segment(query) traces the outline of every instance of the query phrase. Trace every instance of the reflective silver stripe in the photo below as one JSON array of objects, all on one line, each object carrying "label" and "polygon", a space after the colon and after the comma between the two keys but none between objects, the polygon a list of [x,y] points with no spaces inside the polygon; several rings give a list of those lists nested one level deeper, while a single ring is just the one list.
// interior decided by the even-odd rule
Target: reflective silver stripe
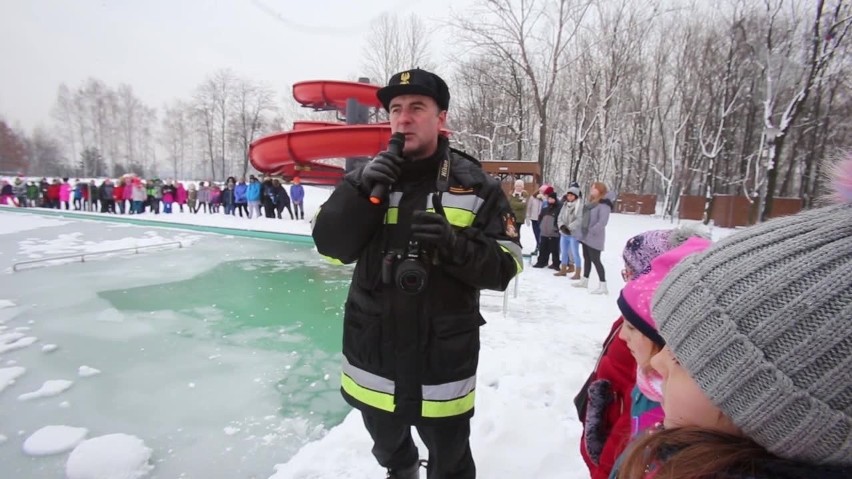
[{"label": "reflective silver stripe", "polygon": [[518,262],[523,263],[523,258],[522,251],[521,247],[514,242],[510,241],[498,240],[498,244],[503,247],[510,251],[515,258]]},{"label": "reflective silver stripe", "polygon": [[439,401],[446,401],[460,398],[465,396],[475,389],[476,383],[476,375],[463,380],[437,385],[426,385],[422,386],[422,395],[424,400]]},{"label": "reflective silver stripe", "polygon": [[[441,200],[444,207],[464,209],[473,212],[475,215],[481,208],[485,204],[485,200],[474,194],[461,195],[448,192],[443,195]],[[427,208],[432,208],[433,203],[430,197]]]},{"label": "reflective silver stripe", "polygon": [[342,368],[344,373],[355,381],[359,385],[372,390],[389,394],[394,394],[395,390],[395,385],[394,381],[382,377],[371,373],[356,367],[350,364],[344,355]]},{"label": "reflective silver stripe", "polygon": [[398,207],[400,204],[403,193],[401,192],[391,192],[389,195],[388,202],[388,206],[391,207]]}]

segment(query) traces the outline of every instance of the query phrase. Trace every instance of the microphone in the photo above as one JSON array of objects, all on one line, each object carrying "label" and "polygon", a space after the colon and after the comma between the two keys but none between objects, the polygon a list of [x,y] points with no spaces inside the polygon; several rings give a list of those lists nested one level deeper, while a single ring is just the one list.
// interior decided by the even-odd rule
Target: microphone
[{"label": "microphone", "polygon": [[[389,141],[387,151],[395,156],[402,157],[402,154],[405,142],[405,137],[403,133],[396,132],[392,135]],[[381,183],[377,183],[372,188],[369,199],[371,203],[378,205],[382,202],[384,197],[386,196],[389,185]]]}]

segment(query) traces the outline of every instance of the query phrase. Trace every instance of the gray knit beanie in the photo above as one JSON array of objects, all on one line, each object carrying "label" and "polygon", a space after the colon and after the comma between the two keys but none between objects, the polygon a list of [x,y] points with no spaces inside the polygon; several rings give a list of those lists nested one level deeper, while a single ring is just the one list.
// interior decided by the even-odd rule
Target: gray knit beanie
[{"label": "gray knit beanie", "polygon": [[710,400],[722,410],[747,436],[779,457],[821,464],[852,465],[852,204],[848,203],[817,209],[754,226],[720,241],[705,252],[685,259],[667,277],[655,294],[652,310],[660,332],[670,348]]}]

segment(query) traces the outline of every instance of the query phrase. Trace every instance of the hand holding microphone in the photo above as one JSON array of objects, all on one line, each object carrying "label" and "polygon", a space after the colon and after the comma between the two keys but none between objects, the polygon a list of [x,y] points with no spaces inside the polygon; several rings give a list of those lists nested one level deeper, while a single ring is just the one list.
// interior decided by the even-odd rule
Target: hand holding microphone
[{"label": "hand holding microphone", "polygon": [[401,172],[402,156],[405,140],[404,134],[398,132],[393,134],[389,142],[388,149],[380,153],[364,167],[361,176],[361,183],[370,194],[370,201],[374,204],[380,204],[386,196],[390,185],[396,182]]}]

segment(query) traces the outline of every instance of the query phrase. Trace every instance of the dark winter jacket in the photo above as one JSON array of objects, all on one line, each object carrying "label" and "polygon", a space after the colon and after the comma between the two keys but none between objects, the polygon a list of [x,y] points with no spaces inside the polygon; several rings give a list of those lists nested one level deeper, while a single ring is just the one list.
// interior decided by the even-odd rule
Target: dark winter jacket
[{"label": "dark winter jacket", "polygon": [[559,237],[560,235],[558,229],[558,218],[561,207],[561,204],[559,200],[552,204],[551,205],[546,199],[542,204],[540,214],[538,219],[540,227],[540,235],[544,237]]},{"label": "dark winter jacket", "polygon": [[114,187],[112,184],[105,181],[99,188],[99,196],[100,200],[106,201],[110,201],[114,199]]},{"label": "dark winter jacket", "polygon": [[220,199],[221,204],[227,206],[233,205],[235,202],[235,190],[232,188],[226,187],[221,190]]},{"label": "dark winter jacket", "polygon": [[[523,264],[509,205],[498,183],[483,172],[477,161],[450,148],[442,137],[438,151],[432,158],[404,163],[402,176],[392,187],[387,201],[377,206],[368,201],[369,192],[360,183],[361,168],[347,175],[318,213],[314,223],[313,235],[318,251],[324,255],[348,264],[357,260],[346,304],[344,317],[342,394],[347,402],[358,409],[389,412],[409,424],[446,418],[469,417],[473,414],[479,346],[479,328],[484,322],[479,311],[479,291],[483,289],[504,290]],[[425,289],[419,294],[408,294],[396,286],[395,276],[400,260],[385,262],[388,253],[405,255],[410,234],[411,217],[414,211],[432,207],[435,196],[439,196],[447,219],[454,227],[456,239],[439,252],[414,250],[419,259],[414,260],[429,271]],[[449,189],[441,194],[436,193],[439,165],[449,163]],[[385,270],[389,274],[383,279],[383,264],[395,266]]]},{"label": "dark winter jacket", "polygon": [[277,186],[273,186],[273,194],[275,205],[282,208],[290,205],[291,201],[290,197],[287,192],[285,187],[282,184]]}]

